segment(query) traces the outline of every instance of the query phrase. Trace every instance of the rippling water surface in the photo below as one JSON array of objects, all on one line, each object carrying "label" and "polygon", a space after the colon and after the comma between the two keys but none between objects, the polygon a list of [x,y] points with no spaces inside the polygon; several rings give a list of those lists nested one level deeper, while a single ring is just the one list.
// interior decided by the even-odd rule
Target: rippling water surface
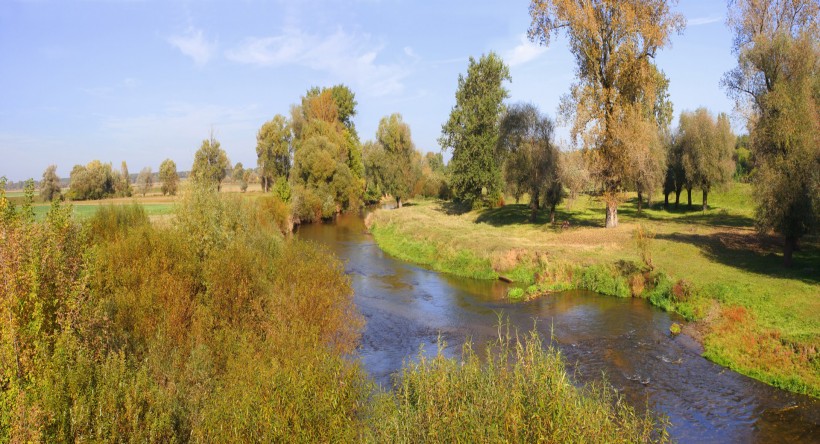
[{"label": "rippling water surface", "polygon": [[423,269],[392,258],[381,251],[366,232],[361,217],[346,214],[335,223],[306,225],[299,228],[298,237],[324,244],[345,262],[355,290],[355,302],[367,321],[360,349],[361,361],[371,376],[385,387],[392,386],[391,376],[400,369],[404,361],[417,355],[420,345],[433,354],[439,337],[446,341],[448,354],[457,355],[467,337],[479,345],[496,337],[499,315],[520,331],[529,331],[535,326],[544,337],[554,337],[579,382],[605,378],[637,408],[647,406],[670,417],[672,438],[680,442],[820,442],[820,401],[776,389],[713,364],[700,356],[698,346],[687,336],[669,337],[669,326],[677,318],[650,306],[644,300],[607,297],[588,292],[564,292],[529,302],[511,303],[506,298],[507,285],[493,281],[480,281],[454,277]]}]

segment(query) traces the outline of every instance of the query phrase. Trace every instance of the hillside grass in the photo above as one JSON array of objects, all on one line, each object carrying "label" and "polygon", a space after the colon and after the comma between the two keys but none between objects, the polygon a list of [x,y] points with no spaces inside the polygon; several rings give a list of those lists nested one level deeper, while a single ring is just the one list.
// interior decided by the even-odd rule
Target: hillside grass
[{"label": "hillside grass", "polygon": [[[619,228],[603,230],[604,204],[592,196],[581,196],[569,209],[565,202],[558,210],[555,225],[549,224],[548,214],[541,212],[534,223],[528,222],[529,210],[524,204],[513,204],[490,210],[468,211],[448,201],[418,201],[399,210],[378,210],[367,219],[377,244],[390,254],[446,273],[479,278],[507,277],[528,286],[528,297],[554,290],[579,287],[619,296],[637,295],[666,310],[676,311],[694,321],[687,330],[702,341],[706,358],[778,387],[820,397],[820,247],[816,237],[803,239],[792,269],[782,267],[781,241],[775,236],[757,234],[753,226],[753,197],[748,184],[733,184],[729,189],[709,195],[710,207],[705,213],[700,210],[700,193],[693,193],[693,208],[663,209],[662,196],[656,196],[652,207],[637,215],[635,197],[629,196],[619,207]],[[653,269],[644,264],[633,236],[639,227],[654,234],[649,249]],[[568,228],[562,228],[564,220],[570,223]]]}]

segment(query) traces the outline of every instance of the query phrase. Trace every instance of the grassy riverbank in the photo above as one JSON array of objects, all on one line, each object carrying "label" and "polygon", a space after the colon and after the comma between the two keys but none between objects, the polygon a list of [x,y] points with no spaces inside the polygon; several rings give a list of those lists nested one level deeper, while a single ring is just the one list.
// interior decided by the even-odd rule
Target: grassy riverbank
[{"label": "grassy riverbank", "polygon": [[[571,210],[563,206],[558,212],[556,226],[550,225],[545,214],[530,224],[526,205],[508,205],[499,209],[464,212],[449,202],[422,201],[398,210],[378,210],[369,219],[371,230],[379,246],[392,255],[445,272],[479,278],[497,278],[499,274],[525,284],[520,296],[534,297],[552,289],[585,288],[612,295],[644,297],[664,309],[678,312],[694,322],[687,330],[701,338],[706,358],[778,387],[820,398],[820,280],[820,247],[815,239],[804,239],[792,270],[783,268],[778,238],[759,235],[753,230],[751,189],[746,185],[736,183],[730,191],[709,196],[712,207],[705,213],[698,209],[665,211],[657,205],[639,215],[632,200],[619,207],[620,225],[617,229],[603,230],[604,204],[586,196],[578,199]],[[639,227],[655,235],[647,248],[653,268],[647,267],[634,238]],[[569,228],[560,228],[564,220],[569,222]]]}]

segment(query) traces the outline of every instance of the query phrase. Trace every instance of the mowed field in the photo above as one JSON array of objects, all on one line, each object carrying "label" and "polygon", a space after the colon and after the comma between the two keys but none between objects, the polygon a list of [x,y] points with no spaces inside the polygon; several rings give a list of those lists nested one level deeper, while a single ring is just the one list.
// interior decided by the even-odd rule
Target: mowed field
[{"label": "mowed field", "polygon": [[820,246],[816,237],[803,239],[792,269],[782,266],[782,241],[776,236],[759,234],[754,228],[754,206],[751,186],[736,182],[729,189],[709,195],[710,209],[701,212],[701,194],[693,192],[693,209],[686,209],[684,192],[679,209],[663,210],[663,196],[654,196],[653,206],[638,214],[633,195],[619,206],[619,227],[604,230],[604,204],[596,198],[582,195],[574,202],[560,204],[554,225],[550,224],[547,212],[541,212],[535,222],[528,221],[529,210],[524,203],[507,205],[496,209],[466,212],[448,201],[418,201],[398,210],[378,210],[369,220],[378,244],[389,253],[445,272],[481,278],[494,278],[501,275],[524,281],[534,280],[534,273],[561,264],[582,267],[608,266],[613,269],[624,263],[643,263],[634,237],[639,226],[653,234],[649,249],[654,272],[665,274],[688,289],[686,300],[671,306],[697,322],[698,329],[690,332],[701,336],[707,357],[748,375],[788,389],[820,396]]}]

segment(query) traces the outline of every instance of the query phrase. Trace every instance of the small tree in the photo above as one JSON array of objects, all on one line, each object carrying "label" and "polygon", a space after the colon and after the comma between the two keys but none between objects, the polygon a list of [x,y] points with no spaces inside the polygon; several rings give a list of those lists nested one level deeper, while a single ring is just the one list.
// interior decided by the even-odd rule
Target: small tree
[{"label": "small tree", "polygon": [[131,184],[129,172],[126,162],[122,160],[119,175],[115,175],[114,191],[117,196],[122,197],[130,197],[132,194],[131,188]]},{"label": "small tree", "polygon": [[140,172],[137,178],[136,184],[138,189],[144,198],[153,185],[153,175],[151,167],[144,167]]},{"label": "small tree", "polygon": [[292,138],[291,124],[285,116],[277,114],[272,120],[264,123],[257,134],[257,162],[264,192],[268,191],[277,177],[288,177],[291,168]]},{"label": "small tree", "polygon": [[416,179],[420,176],[419,163],[414,157],[416,151],[411,136],[410,128],[403,120],[401,115],[396,113],[381,119],[376,135],[377,143],[381,145],[384,149],[386,163],[381,180],[384,192],[390,194],[396,199],[397,207],[402,208],[402,199],[408,198],[412,193]]},{"label": "small tree", "polygon": [[61,194],[61,189],[59,181],[59,178],[56,173],[56,165],[51,165],[46,168],[43,174],[42,180],[40,184],[40,195],[44,201],[51,201],[56,198],[59,198]]},{"label": "small tree", "polygon": [[170,159],[166,159],[161,164],[159,170],[159,179],[162,183],[161,188],[163,195],[176,195],[179,184],[179,177],[176,165],[174,161]]},{"label": "small tree", "polygon": [[711,188],[727,183],[733,177],[735,166],[732,157],[734,151],[735,137],[732,133],[728,117],[722,113],[718,116],[717,120],[704,108],[699,108],[695,112],[689,113],[685,112],[681,114],[677,140],[680,145],[681,162],[688,186],[688,191],[693,186],[700,187],[703,193],[703,211],[707,210],[708,194]]},{"label": "small tree", "polygon": [[227,176],[227,170],[231,168],[229,160],[225,151],[220,148],[220,143],[211,135],[210,139],[203,140],[201,147],[196,153],[191,171],[191,176],[194,182],[216,186],[218,192],[221,188],[221,181]]},{"label": "small tree", "polygon": [[477,61],[470,56],[466,77],[459,75],[455,106],[451,110],[448,120],[442,127],[442,133],[439,142],[443,150],[452,149],[452,158],[449,164],[451,187],[455,198],[474,204],[482,203],[491,206],[496,204],[503,185],[501,166],[501,160],[496,152],[500,117],[504,112],[504,100],[510,95],[503,83],[511,80],[508,66],[494,52],[483,56]]},{"label": "small tree", "polygon": [[562,187],[559,174],[559,153],[553,141],[554,125],[551,119],[542,115],[533,104],[517,104],[510,107],[501,121],[498,142],[500,151],[506,154],[505,170],[507,181],[525,189],[530,194],[531,221],[535,221],[540,203],[550,209],[550,220],[554,223],[556,206],[562,198]]},{"label": "small tree", "polygon": [[243,166],[242,162],[237,162],[232,171],[232,178],[240,187],[240,192],[245,192],[248,187],[248,182],[246,176],[246,171]]},{"label": "small tree", "polygon": [[591,180],[590,175],[583,157],[583,152],[578,150],[563,153],[559,165],[559,174],[561,183],[565,185],[569,192],[567,202],[567,208],[571,209],[572,205],[582,191],[586,190],[590,186]]}]

